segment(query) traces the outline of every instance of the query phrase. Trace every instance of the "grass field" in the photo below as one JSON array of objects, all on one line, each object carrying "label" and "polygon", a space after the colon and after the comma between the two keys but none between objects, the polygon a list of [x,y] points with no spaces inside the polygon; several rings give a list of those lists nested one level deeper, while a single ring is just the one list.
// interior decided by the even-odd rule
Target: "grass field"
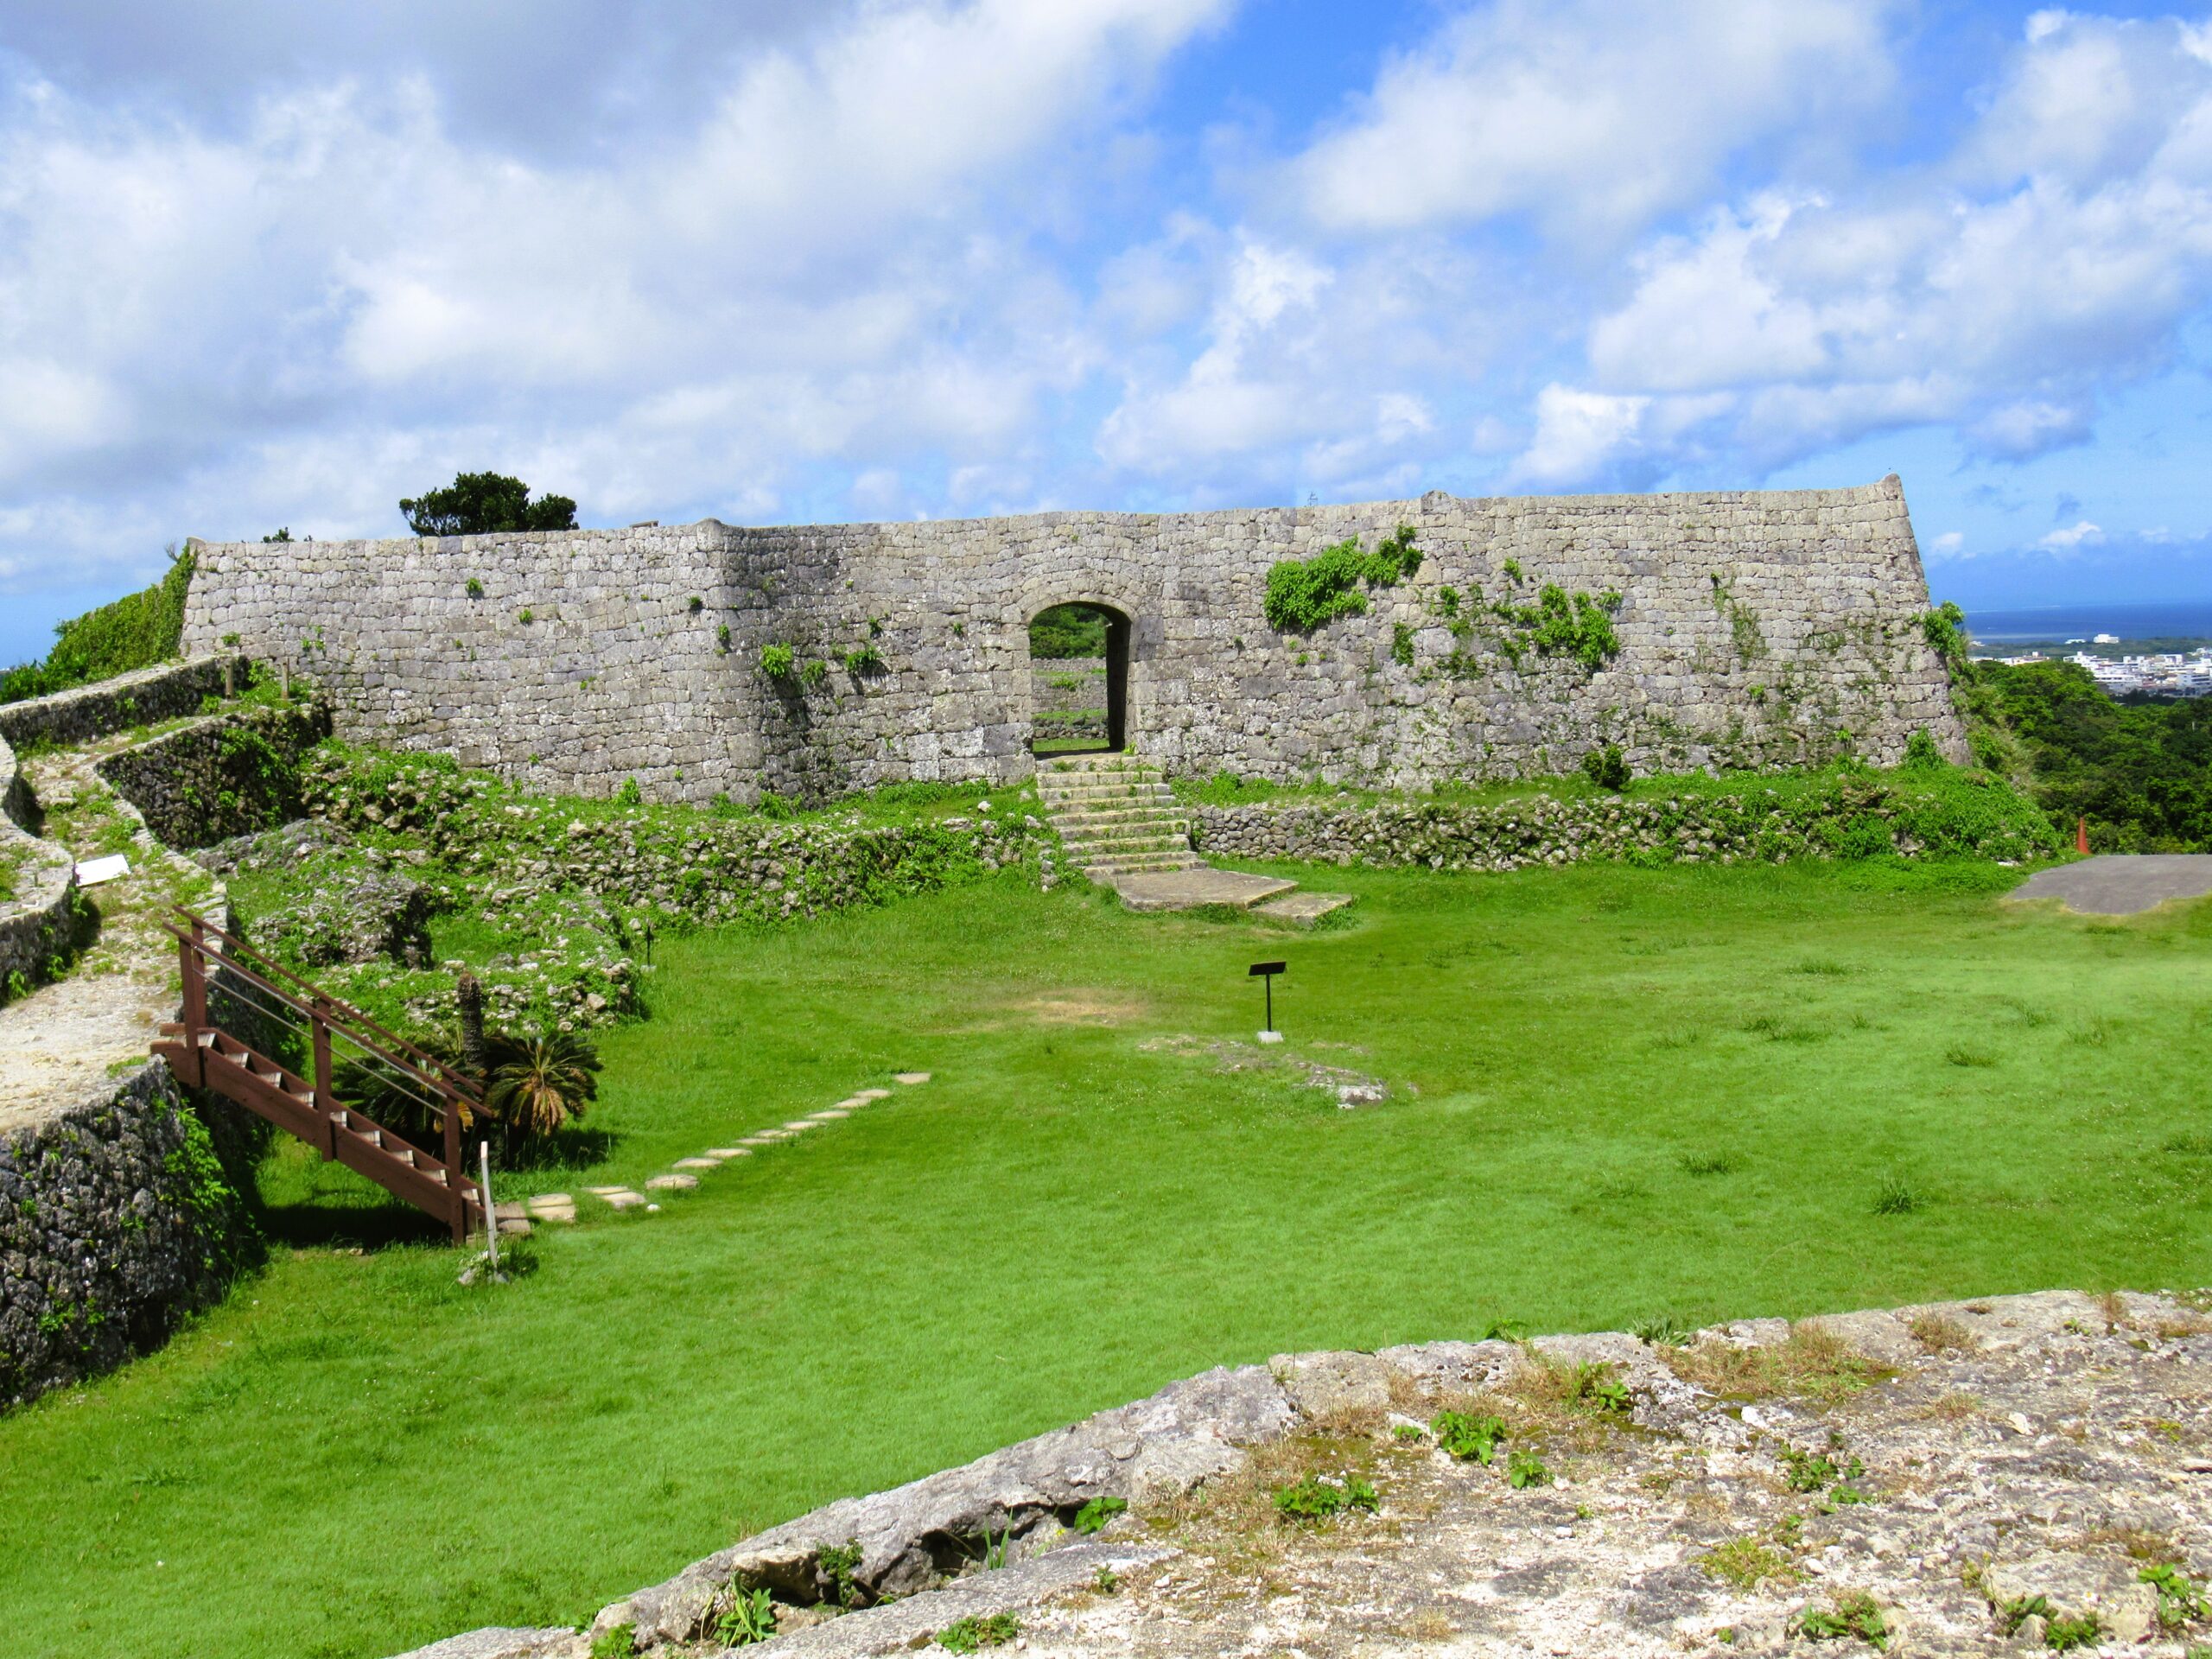
[{"label": "grass field", "polygon": [[[1292,872],[1362,897],[1346,925],[1302,937],[1217,918],[1129,917],[1079,888],[1044,896],[1012,878],[803,926],[664,941],[650,1020],[607,1037],[600,1179],[637,1180],[683,1156],[917,1067],[936,1081],[716,1174],[655,1216],[607,1217],[540,1238],[540,1270],[505,1290],[461,1290],[449,1250],[404,1243],[355,1253],[326,1240],[387,1225],[289,1152],[270,1168],[278,1249],[268,1268],[158,1355],[0,1423],[0,1653],[382,1656],[475,1624],[572,1620],[757,1526],[963,1459],[1206,1367],[1297,1349],[1471,1334],[1498,1316],[1546,1330],[1815,1311],[2047,1286],[2195,1286],[2212,1278],[2212,1123],[2201,1084],[2212,1052],[2212,905],[2113,923],[1999,906],[2016,870],[1873,863],[1637,870],[1609,865],[1484,878],[1354,870]],[[1392,1099],[1351,1111],[1300,1080],[1316,1060],[1384,1079]],[[1244,965],[1280,954],[1281,1050],[1246,1048],[1259,1007]]]}]

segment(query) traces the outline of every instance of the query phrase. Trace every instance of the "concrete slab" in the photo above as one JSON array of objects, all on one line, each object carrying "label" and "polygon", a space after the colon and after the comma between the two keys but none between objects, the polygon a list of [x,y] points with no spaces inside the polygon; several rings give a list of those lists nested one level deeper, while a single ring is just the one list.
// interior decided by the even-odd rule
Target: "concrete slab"
[{"label": "concrete slab", "polygon": [[902,1085],[915,1085],[925,1084],[931,1080],[931,1074],[925,1071],[912,1071],[894,1074],[893,1081]]},{"label": "concrete slab", "polygon": [[1247,909],[1293,890],[1297,884],[1291,880],[1201,867],[1186,870],[1117,875],[1109,879],[1128,909],[1142,912],[1176,911],[1213,906],[1226,906]]},{"label": "concrete slab", "polygon": [[829,1122],[843,1120],[850,1116],[850,1111],[836,1109],[830,1109],[810,1115],[810,1119],[817,1122]]},{"label": "concrete slab", "polygon": [[2069,909],[2082,913],[2113,915],[2142,912],[2168,900],[2196,899],[2212,893],[2212,855],[2101,855],[2037,873],[2006,897],[2017,902],[2055,898]]},{"label": "concrete slab", "polygon": [[697,1176],[686,1173],[664,1173],[650,1179],[644,1184],[648,1190],[661,1191],[693,1189],[699,1185]]},{"label": "concrete slab", "polygon": [[691,1170],[709,1170],[720,1167],[720,1160],[710,1157],[687,1157],[675,1160],[675,1168]]},{"label": "concrete slab", "polygon": [[878,1088],[873,1088],[856,1091],[852,1099],[862,1102],[871,1102],[889,1097],[893,1091]]},{"label": "concrete slab", "polygon": [[753,1155],[750,1148],[745,1146],[727,1147],[707,1148],[705,1156],[718,1160],[725,1160]]},{"label": "concrete slab", "polygon": [[1298,891],[1254,906],[1253,914],[1299,927],[1311,927],[1322,917],[1356,902],[1356,895]]}]

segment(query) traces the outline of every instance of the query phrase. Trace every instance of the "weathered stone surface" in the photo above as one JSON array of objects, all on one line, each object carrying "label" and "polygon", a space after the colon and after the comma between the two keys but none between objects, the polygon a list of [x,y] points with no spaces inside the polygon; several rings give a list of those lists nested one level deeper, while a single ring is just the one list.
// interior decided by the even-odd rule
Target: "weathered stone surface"
[{"label": "weathered stone surface", "polygon": [[72,745],[198,711],[207,696],[223,693],[226,665],[232,671],[233,688],[245,685],[248,665],[245,657],[224,648],[181,662],[159,665],[39,698],[0,704],[0,737],[15,745]]},{"label": "weathered stone surface", "polygon": [[397,1659],[588,1659],[590,1642],[583,1634],[566,1627],[518,1628],[491,1627],[447,1638],[400,1655]]},{"label": "weathered stone surface", "polygon": [[[737,1587],[764,1587],[804,1605],[825,1595],[821,1546],[857,1541],[863,1590],[913,1599],[812,1624],[771,1645],[815,1656],[886,1654],[962,1617],[1018,1609],[1031,1655],[1113,1653],[1232,1659],[1264,1650],[1348,1659],[1431,1643],[1471,1656],[1802,1652],[1799,1620],[1848,1592],[1874,1596],[1899,1654],[1961,1655],[2030,1650],[2040,1624],[2006,1637],[2005,1605],[2042,1596],[2054,1614],[2096,1614],[2118,1643],[2158,1637],[2157,1593],[2139,1576],[2143,1560],[2171,1559],[2202,1585],[2212,1554],[2212,1320],[2166,1298],[2056,1292],[1830,1318],[1820,1324],[1897,1366],[1896,1378],[1842,1393],[1719,1401],[1681,1380],[1674,1355],[1621,1332],[1281,1356],[1267,1369],[1221,1370],[897,1491],[838,1503],[750,1539],[601,1611],[594,1632],[629,1623],[644,1649],[696,1639]],[[1203,1497],[1140,1546],[1074,1543],[1063,1522],[1088,1497],[1113,1494],[1141,1506],[1182,1496],[1303,1427],[1367,1440],[1381,1514],[1298,1529],[1262,1519],[1211,1535]],[[1417,1392],[1407,1407],[1529,1381],[1533,1352],[1549,1364],[1610,1366],[1638,1402],[1635,1416],[1504,1401],[1510,1447],[1540,1453],[1559,1484],[1512,1489],[1503,1466],[1456,1462],[1427,1440],[1398,1440],[1399,1415],[1360,1421],[1395,1382]],[[1753,1319],[1700,1334],[1699,1342],[1770,1347],[1789,1340],[1786,1321]],[[974,1573],[978,1540],[1011,1531],[1008,1569]],[[1101,1559],[1124,1579],[1111,1594],[1089,1589]],[[1806,1487],[1802,1460],[1818,1454],[1836,1466]]]},{"label": "weathered stone surface", "polygon": [[232,714],[216,715],[102,759],[96,766],[100,776],[137,810],[157,840],[175,849],[200,848],[296,817],[302,809],[297,761],[305,751],[331,734],[328,705],[311,701],[290,708],[256,708]]},{"label": "weathered stone surface", "polygon": [[[502,769],[546,788],[607,795],[632,776],[652,798],[819,797],[900,780],[1015,779],[1029,774],[1036,694],[1026,628],[1038,610],[1074,598],[1109,605],[1130,619],[1127,709],[1131,741],[1172,772],[1396,785],[1573,769],[1593,746],[1618,742],[1638,772],[1807,762],[1849,747],[1886,763],[1923,728],[1956,759],[1966,755],[1943,670],[1916,626],[1928,594],[1900,485],[1893,477],[1862,488],[1821,492],[1463,499],[1436,491],[1413,501],[1169,515],[1061,512],[963,522],[738,528],[720,524],[376,542],[197,544],[185,640],[198,650],[236,632],[253,655],[310,671],[334,696],[342,733]],[[1354,536],[1371,544],[1402,522],[1415,527],[1425,561],[1412,580],[1371,593],[1370,610],[1300,637],[1276,633],[1262,609],[1268,569]],[[1618,591],[1618,652],[1599,668],[1524,647],[1490,605],[1530,606],[1546,584],[1593,595]],[[762,671],[770,644],[826,670],[810,679]]]}]

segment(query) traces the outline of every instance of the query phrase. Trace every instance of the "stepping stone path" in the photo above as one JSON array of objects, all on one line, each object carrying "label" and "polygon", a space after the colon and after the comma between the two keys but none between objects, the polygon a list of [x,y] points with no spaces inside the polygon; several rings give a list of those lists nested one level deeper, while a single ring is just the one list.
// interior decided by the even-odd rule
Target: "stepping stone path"
[{"label": "stepping stone path", "polygon": [[[642,1184],[648,1192],[671,1192],[697,1188],[701,1173],[717,1169],[728,1160],[753,1156],[755,1151],[795,1139],[802,1132],[851,1117],[854,1113],[897,1093],[893,1089],[874,1088],[860,1090],[833,1106],[742,1138],[731,1146],[706,1148],[702,1154],[675,1160],[671,1170],[652,1177]],[[575,1218],[574,1200],[567,1194],[546,1194],[527,1200],[525,1205],[498,1205],[505,1231],[511,1211],[517,1230],[529,1230],[530,1218],[572,1223]],[[643,1205],[648,1212],[657,1212],[661,1205],[648,1202],[643,1194],[623,1185],[588,1186],[583,1191],[619,1211]],[[931,1081],[930,1072],[912,1071],[894,1074],[894,1082],[902,1087],[919,1086]]]}]

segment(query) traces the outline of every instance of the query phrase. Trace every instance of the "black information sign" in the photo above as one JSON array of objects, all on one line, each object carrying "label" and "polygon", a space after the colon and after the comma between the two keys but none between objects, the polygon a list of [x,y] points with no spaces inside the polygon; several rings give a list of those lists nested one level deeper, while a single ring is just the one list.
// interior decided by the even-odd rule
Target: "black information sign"
[{"label": "black information sign", "polygon": [[1266,989],[1266,1020],[1264,1029],[1272,1032],[1274,1028],[1272,1012],[1272,978],[1286,970],[1287,963],[1281,961],[1251,963],[1247,977],[1262,977]]}]

